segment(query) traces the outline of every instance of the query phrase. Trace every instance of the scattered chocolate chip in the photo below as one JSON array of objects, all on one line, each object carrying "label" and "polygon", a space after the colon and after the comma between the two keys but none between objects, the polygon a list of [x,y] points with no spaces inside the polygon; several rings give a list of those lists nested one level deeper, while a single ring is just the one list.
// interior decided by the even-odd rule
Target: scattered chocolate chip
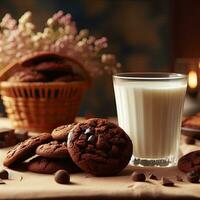
[{"label": "scattered chocolate chip", "polygon": [[157,176],[153,175],[155,174],[150,174],[149,179],[158,180]]},{"label": "scattered chocolate chip", "polygon": [[0,184],[5,184],[5,183],[1,178],[0,180]]},{"label": "scattered chocolate chip", "polygon": [[0,179],[8,179],[9,174],[8,173],[6,170],[2,169],[1,171],[0,169]]},{"label": "scattered chocolate chip", "polygon": [[133,172],[131,176],[133,181],[140,182],[145,182],[146,178],[146,177],[144,173],[134,172]]},{"label": "scattered chocolate chip", "polygon": [[177,175],[176,178],[177,181],[182,182],[183,182],[183,178],[181,176]]},{"label": "scattered chocolate chip", "polygon": [[192,183],[198,183],[199,182],[199,178],[200,178],[198,173],[193,171],[191,172],[189,172],[185,175],[187,175],[187,180]]},{"label": "scattered chocolate chip", "polygon": [[20,175],[20,181],[19,179],[20,183],[23,179],[22,175],[21,177]]},{"label": "scattered chocolate chip", "polygon": [[195,144],[195,139],[192,137],[187,136],[185,139],[185,143],[188,144]]},{"label": "scattered chocolate chip", "polygon": [[171,187],[174,186],[174,182],[171,180],[165,177],[163,177],[162,180],[162,184],[163,186],[167,186]]},{"label": "scattered chocolate chip", "polygon": [[85,135],[89,135],[93,133],[92,132],[90,128],[87,128],[84,133]]},{"label": "scattered chocolate chip", "polygon": [[93,144],[96,142],[96,136],[95,135],[91,135],[90,137],[89,135],[88,142],[89,142]]},{"label": "scattered chocolate chip", "polygon": [[56,182],[62,184],[69,184],[70,182],[70,177],[69,173],[65,170],[59,170],[55,173],[55,177],[54,177]]}]

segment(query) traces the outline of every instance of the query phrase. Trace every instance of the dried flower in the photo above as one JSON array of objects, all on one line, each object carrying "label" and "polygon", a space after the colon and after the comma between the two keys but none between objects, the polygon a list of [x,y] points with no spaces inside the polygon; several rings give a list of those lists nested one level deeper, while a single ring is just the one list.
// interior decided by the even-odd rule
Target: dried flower
[{"label": "dried flower", "polygon": [[120,65],[116,60],[115,56],[111,54],[103,54],[102,56],[102,51],[108,47],[107,38],[104,37],[97,39],[93,36],[89,35],[89,31],[85,29],[77,31],[76,23],[72,20],[71,14],[66,14],[65,15],[63,11],[59,11],[52,16],[52,17],[48,19],[43,31],[41,32],[35,32],[35,26],[32,22],[32,13],[29,11],[24,13],[18,21],[18,23],[10,14],[6,14],[3,18],[0,24],[0,67],[3,67],[8,64],[11,60],[14,61],[20,58],[25,55],[30,54],[37,52],[44,51],[50,51],[71,57],[81,63],[91,76],[91,77],[101,75],[105,70],[110,73],[115,73]]}]

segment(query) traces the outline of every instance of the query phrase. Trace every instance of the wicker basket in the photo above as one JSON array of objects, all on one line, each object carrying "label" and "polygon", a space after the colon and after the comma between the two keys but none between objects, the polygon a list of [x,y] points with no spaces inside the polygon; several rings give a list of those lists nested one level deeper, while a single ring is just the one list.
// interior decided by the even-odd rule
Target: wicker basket
[{"label": "wicker basket", "polygon": [[[89,81],[77,81],[65,83],[52,82],[46,83],[16,83],[4,81],[1,84],[1,93],[4,105],[9,118],[13,124],[16,129],[26,129],[30,131],[37,132],[48,132],[59,125],[66,124],[73,122],[79,110],[80,104],[85,92],[89,85]],[[1,77],[8,77],[9,71],[13,71],[13,68],[9,66],[5,74],[5,71]],[[16,64],[15,69],[16,71]]]}]

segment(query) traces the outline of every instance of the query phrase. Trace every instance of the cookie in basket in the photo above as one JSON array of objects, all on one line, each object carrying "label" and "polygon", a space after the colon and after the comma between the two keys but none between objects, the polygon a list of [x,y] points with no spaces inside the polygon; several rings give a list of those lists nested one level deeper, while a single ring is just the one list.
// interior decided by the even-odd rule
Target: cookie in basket
[{"label": "cookie in basket", "polygon": [[37,71],[29,69],[28,69],[21,71],[17,72],[11,76],[8,80],[10,82],[46,82],[48,80],[46,76],[43,74]]}]

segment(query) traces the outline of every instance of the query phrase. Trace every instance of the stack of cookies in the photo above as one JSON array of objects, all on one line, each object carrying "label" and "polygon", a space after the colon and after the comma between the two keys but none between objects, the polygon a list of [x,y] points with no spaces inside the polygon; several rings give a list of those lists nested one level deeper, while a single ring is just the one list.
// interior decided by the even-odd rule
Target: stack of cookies
[{"label": "stack of cookies", "polygon": [[57,170],[64,169],[70,173],[79,172],[80,170],[72,161],[68,152],[67,145],[67,138],[68,132],[73,125],[66,125],[56,128],[58,129],[53,130],[52,134],[47,133],[43,133],[37,136],[30,138],[16,146],[11,150],[7,154],[7,156],[4,161],[4,165],[8,167],[13,167],[21,165],[22,161],[28,160],[24,163],[29,171],[38,173],[49,174],[55,173]]},{"label": "stack of cookies", "polygon": [[[65,60],[60,56],[54,54],[48,53],[45,54],[39,54],[35,56],[32,57],[27,63],[26,59],[23,63],[23,60],[21,64],[21,69],[10,76],[8,79],[9,82],[63,82],[80,81],[84,79],[76,72],[74,72],[74,69],[70,63],[66,63],[66,60]],[[45,55],[45,59],[41,56]]]},{"label": "stack of cookies", "polygon": [[89,119],[83,122],[66,125],[61,126],[53,130],[51,134],[45,133],[30,138],[24,142],[23,142],[8,152],[7,156],[4,161],[4,166],[10,167],[16,164],[19,164],[28,159],[30,159],[26,162],[27,170],[38,173],[51,174],[61,169],[66,169],[69,173],[78,172],[82,170],[85,172],[90,173],[96,176],[107,176],[116,175],[126,167],[129,162],[132,155],[132,143],[129,137],[120,127],[113,123],[112,123],[105,119],[93,118],[94,119]]}]

